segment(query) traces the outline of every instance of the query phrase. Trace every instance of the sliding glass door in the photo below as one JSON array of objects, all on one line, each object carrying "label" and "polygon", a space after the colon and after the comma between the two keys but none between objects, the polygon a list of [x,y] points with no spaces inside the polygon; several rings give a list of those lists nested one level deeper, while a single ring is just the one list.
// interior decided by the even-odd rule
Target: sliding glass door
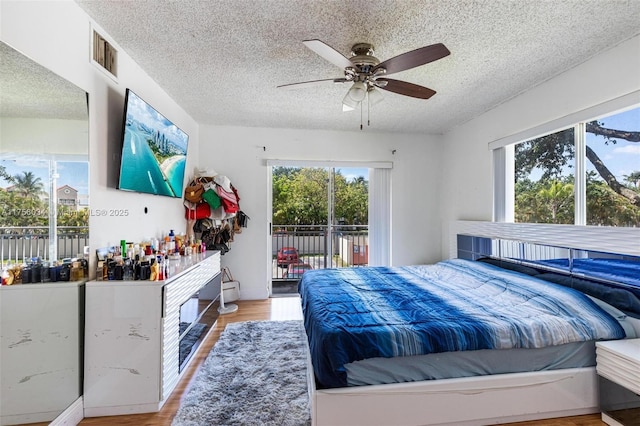
[{"label": "sliding glass door", "polygon": [[369,169],[348,167],[312,167],[276,166],[271,169],[272,184],[271,241],[272,269],[272,294],[291,293],[297,291],[297,283],[304,272],[310,269],[363,266],[368,264],[369,238]]}]

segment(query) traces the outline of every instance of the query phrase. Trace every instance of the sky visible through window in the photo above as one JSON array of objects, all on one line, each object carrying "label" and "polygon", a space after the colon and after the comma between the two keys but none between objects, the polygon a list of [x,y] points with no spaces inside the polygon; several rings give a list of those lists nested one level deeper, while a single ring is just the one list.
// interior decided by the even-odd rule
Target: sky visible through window
[{"label": "sky visible through window", "polygon": [[368,181],[369,172],[367,168],[336,168],[336,171],[340,171],[342,175],[349,182],[360,177],[364,177],[365,180]]},{"label": "sky visible through window", "polygon": [[[640,143],[627,141],[622,139],[618,139],[616,144],[611,143],[605,144],[605,138],[586,132],[586,144],[593,149],[593,150],[620,183],[625,183],[625,177],[634,172],[640,171]],[[633,109],[603,117],[596,120],[601,123],[604,128],[627,131],[640,131],[640,106]],[[538,181],[542,174],[542,170],[538,168],[534,168],[529,175],[529,179],[533,181]],[[563,168],[562,175],[567,176],[573,175],[574,171],[574,164],[572,160],[568,165]],[[589,160],[585,161],[587,172],[596,170]]]},{"label": "sky visible through window", "polygon": [[[614,175],[619,182],[624,183],[625,177],[634,172],[640,171],[640,143],[636,142],[629,142],[621,139],[615,144],[611,144],[605,145],[605,139],[601,136],[597,136],[587,132],[586,139],[587,145],[591,147]],[[629,131],[640,131],[640,107],[627,111],[598,119],[597,121],[601,123],[605,128]],[[586,164],[587,171],[596,170],[588,160]]]},{"label": "sky visible through window", "polygon": [[[57,187],[68,185],[77,190],[79,195],[88,195],[89,191],[88,162],[80,162],[58,161],[57,170],[59,176],[57,180]],[[12,176],[21,175],[25,172],[32,172],[36,178],[40,178],[45,188],[48,189],[49,177],[48,161],[24,159],[25,160],[8,160],[4,159],[0,161],[0,166],[3,166],[8,174]],[[0,177],[0,187],[5,188],[13,185]]]}]

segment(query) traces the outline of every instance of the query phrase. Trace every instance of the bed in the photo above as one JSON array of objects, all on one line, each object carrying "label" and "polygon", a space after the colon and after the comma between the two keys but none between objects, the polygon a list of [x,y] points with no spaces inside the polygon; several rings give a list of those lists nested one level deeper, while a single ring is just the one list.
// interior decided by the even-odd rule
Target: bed
[{"label": "bed", "polygon": [[533,269],[528,273],[473,260],[451,259],[435,264],[391,268],[377,267],[306,272],[299,285],[311,357],[314,424],[488,424],[596,412],[597,406],[594,345],[596,341],[637,337],[640,321],[605,301],[564,285],[541,279],[545,272]]}]

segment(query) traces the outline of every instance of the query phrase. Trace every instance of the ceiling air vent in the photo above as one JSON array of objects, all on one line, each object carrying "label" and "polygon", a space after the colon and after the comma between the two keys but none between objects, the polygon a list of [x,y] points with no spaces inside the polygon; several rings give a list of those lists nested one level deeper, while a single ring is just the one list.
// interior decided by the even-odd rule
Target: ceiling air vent
[{"label": "ceiling air vent", "polygon": [[95,31],[93,31],[93,60],[104,69],[114,76],[117,76],[117,50],[103,37]]}]

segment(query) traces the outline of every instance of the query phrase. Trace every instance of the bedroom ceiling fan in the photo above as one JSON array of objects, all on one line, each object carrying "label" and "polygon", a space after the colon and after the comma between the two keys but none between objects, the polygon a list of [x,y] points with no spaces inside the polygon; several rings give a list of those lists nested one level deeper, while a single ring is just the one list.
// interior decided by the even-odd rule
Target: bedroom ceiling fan
[{"label": "bedroom ceiling fan", "polygon": [[447,56],[451,52],[441,43],[427,46],[395,56],[382,62],[374,56],[374,46],[367,43],[358,43],[353,46],[350,59],[346,57],[330,46],[318,39],[304,40],[303,44],[323,58],[339,67],[344,69],[344,77],[308,81],[277,86],[285,89],[305,87],[329,82],[338,83],[352,83],[351,87],[343,99],[343,111],[349,111],[362,106],[363,101],[367,100],[367,107],[382,101],[382,96],[378,89],[384,90],[403,95],[421,99],[430,99],[436,92],[429,88],[404,81],[386,78],[386,76],[420,66]]}]

